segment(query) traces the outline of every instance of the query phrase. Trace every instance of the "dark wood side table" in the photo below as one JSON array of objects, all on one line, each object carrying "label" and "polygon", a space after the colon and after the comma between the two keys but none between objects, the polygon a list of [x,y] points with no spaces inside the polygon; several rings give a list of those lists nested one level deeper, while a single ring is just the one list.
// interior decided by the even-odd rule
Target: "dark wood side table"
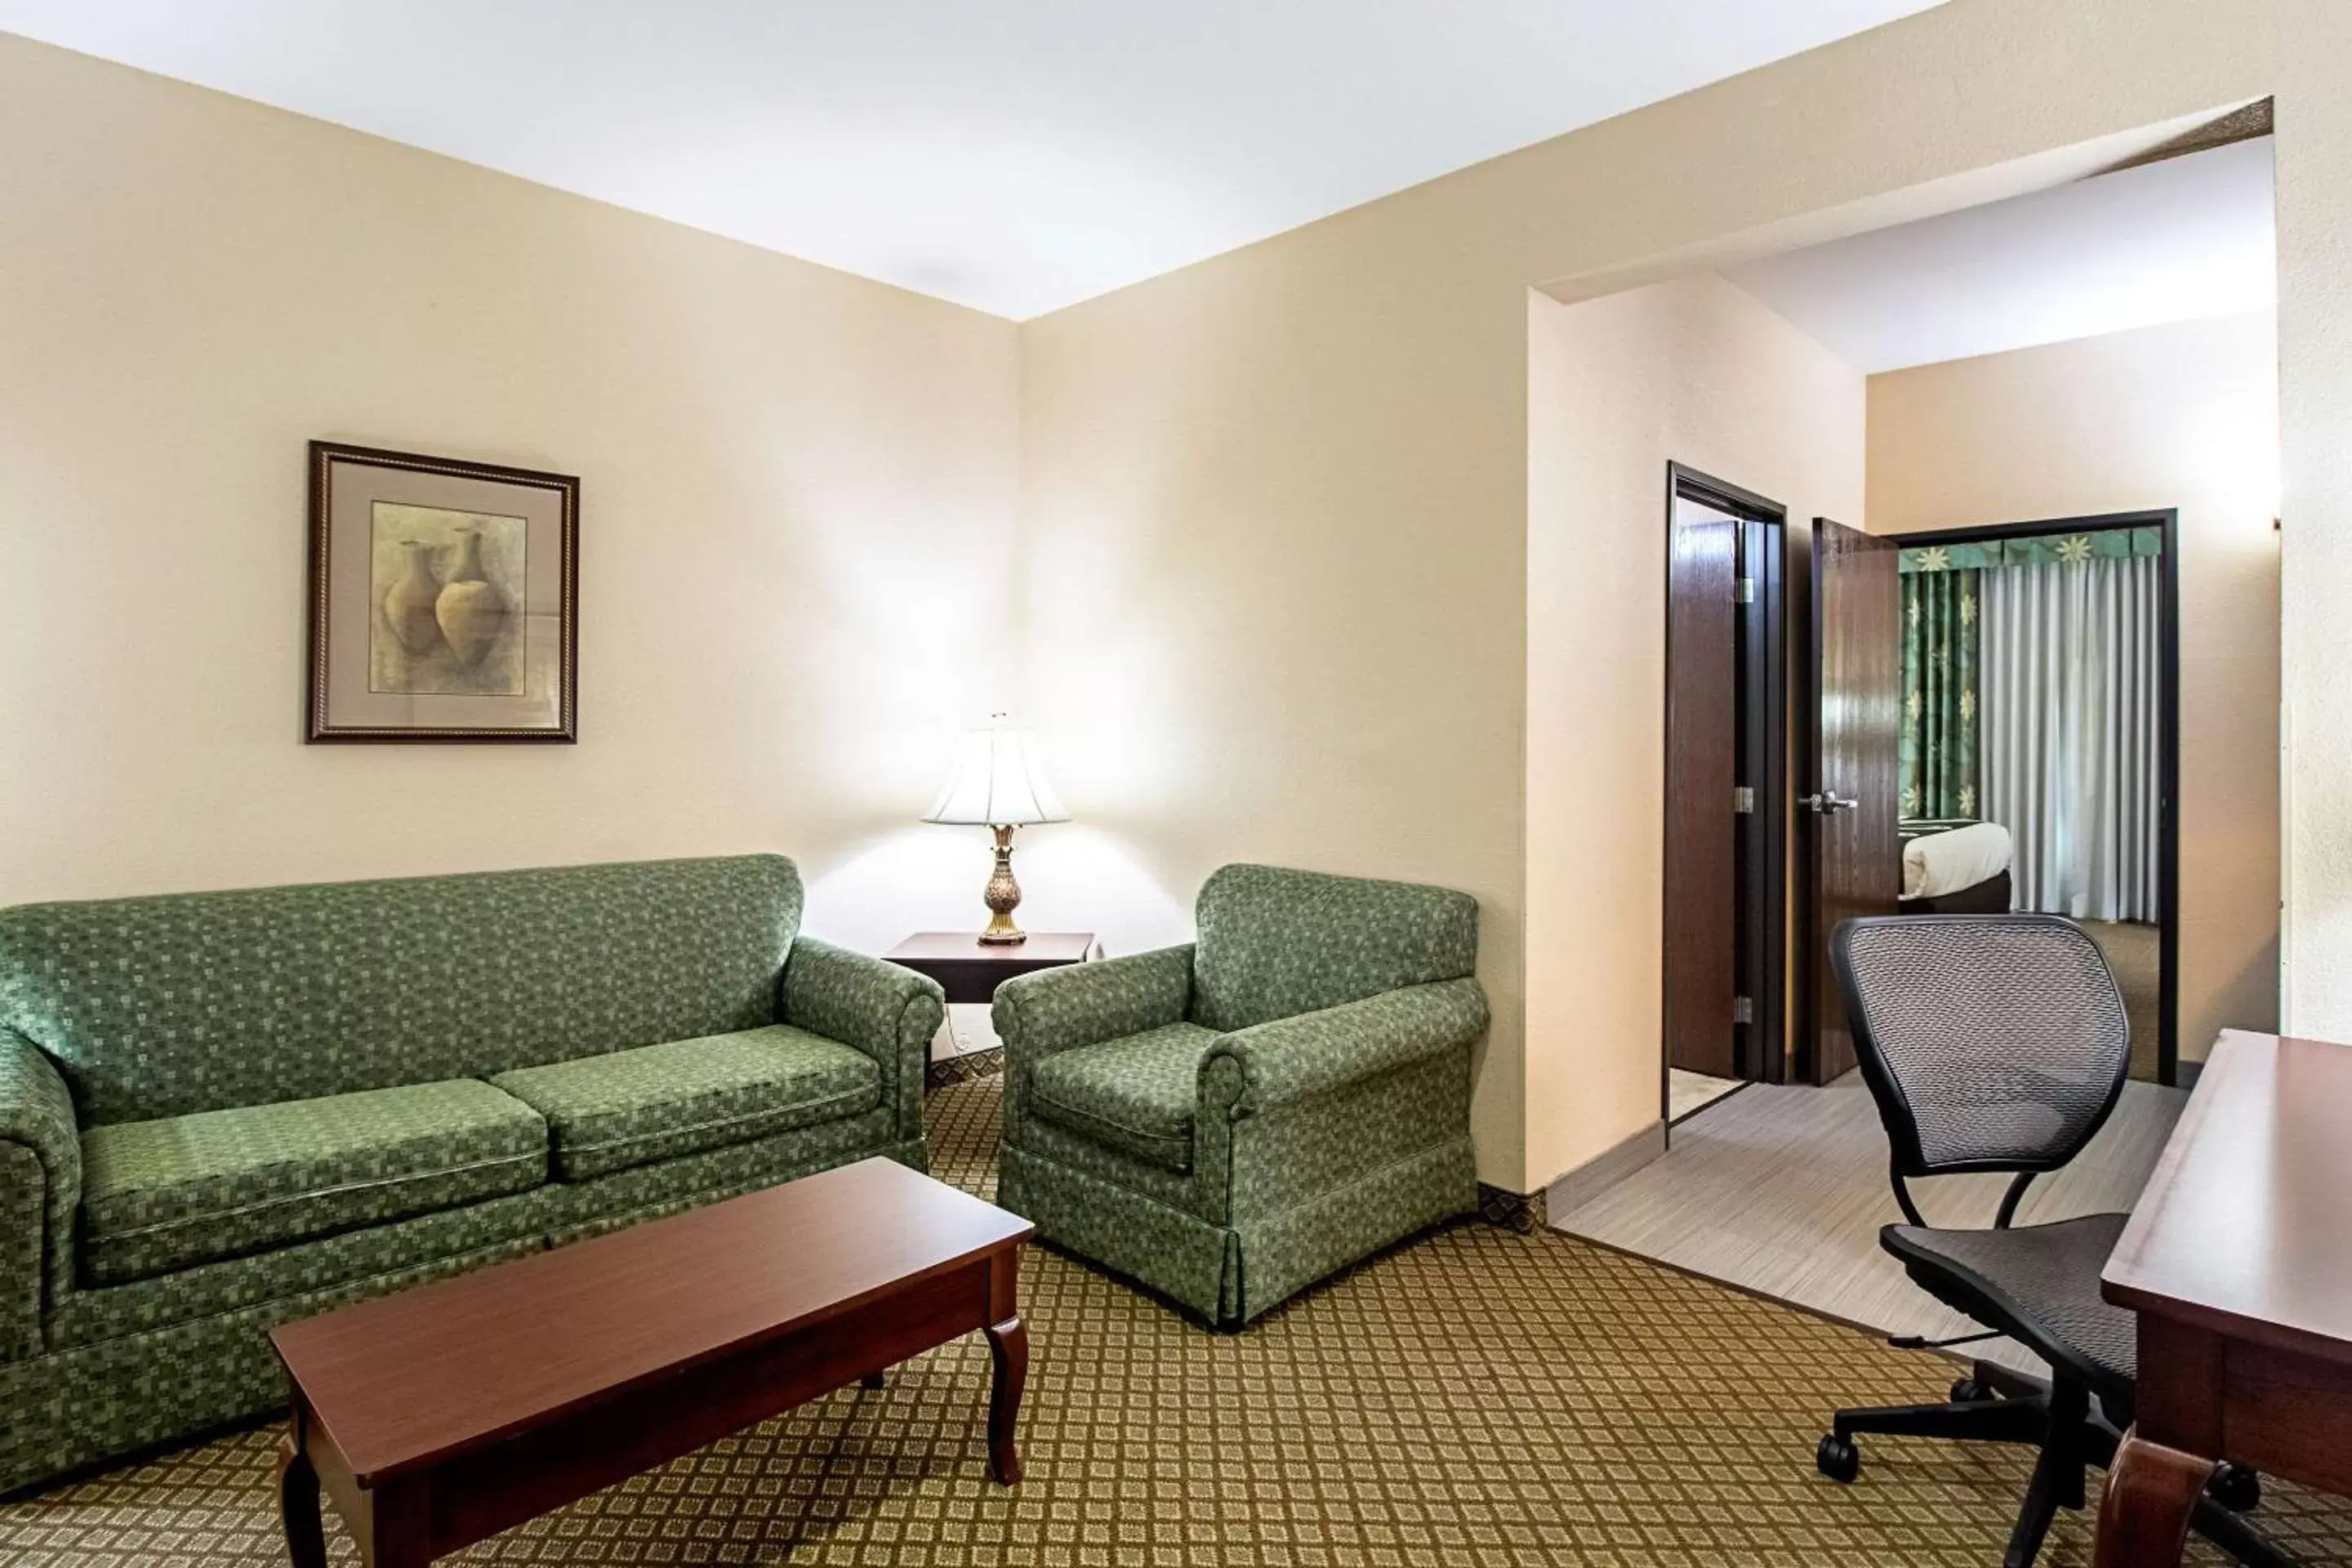
[{"label": "dark wood side table", "polygon": [[[882,955],[886,960],[931,977],[944,988],[948,1004],[982,1005],[992,1001],[998,985],[1009,979],[1034,972],[1099,959],[1103,952],[1093,932],[1031,932],[1023,943],[1007,945],[982,944],[971,932],[919,932]],[[1001,1047],[929,1063],[927,1086],[935,1089],[995,1070],[1002,1065]]]},{"label": "dark wood side table", "polygon": [[2098,1568],[2179,1564],[2190,1511],[2222,1459],[2321,1489],[2352,1495],[2352,1046],[2224,1031],[2102,1275],[2105,1298],[2138,1314],[2138,1364],[2134,1420],[2107,1478],[2095,1550]]}]

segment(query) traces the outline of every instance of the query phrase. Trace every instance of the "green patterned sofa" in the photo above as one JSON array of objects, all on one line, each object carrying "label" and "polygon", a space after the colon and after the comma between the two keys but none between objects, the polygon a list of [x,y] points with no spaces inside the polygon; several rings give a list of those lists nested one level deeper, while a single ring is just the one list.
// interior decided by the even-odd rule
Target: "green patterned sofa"
[{"label": "green patterned sofa", "polygon": [[1213,873],[1199,894],[1196,943],[1022,976],[998,988],[992,1016],[1006,1056],[999,1203],[1033,1221],[1045,1238],[1144,1284],[1220,1327],[1238,1328],[1319,1278],[1435,1222],[1476,1207],[1469,1114],[1472,1049],[1489,1016],[1475,969],[1477,905],[1468,895],[1428,887],[1237,864]]},{"label": "green patterned sofa", "polygon": [[933,981],[798,935],[802,886],[789,859],[760,855],[41,905],[0,910],[0,1492],[268,1411],[284,1400],[268,1328],[333,1306],[879,1153],[923,1168],[922,1066],[944,1002]]}]

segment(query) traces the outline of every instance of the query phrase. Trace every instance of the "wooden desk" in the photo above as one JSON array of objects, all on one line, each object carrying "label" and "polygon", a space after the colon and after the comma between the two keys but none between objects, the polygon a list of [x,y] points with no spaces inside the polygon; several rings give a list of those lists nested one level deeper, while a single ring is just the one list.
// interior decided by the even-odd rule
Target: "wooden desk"
[{"label": "wooden desk", "polygon": [[2225,1031],[2102,1276],[2104,1297],[2139,1314],[2136,1423],[2120,1447],[2103,1498],[2095,1561],[2098,1568],[2178,1564],[2190,1510],[2221,1458],[2317,1489],[2352,1494],[2352,1046]]}]

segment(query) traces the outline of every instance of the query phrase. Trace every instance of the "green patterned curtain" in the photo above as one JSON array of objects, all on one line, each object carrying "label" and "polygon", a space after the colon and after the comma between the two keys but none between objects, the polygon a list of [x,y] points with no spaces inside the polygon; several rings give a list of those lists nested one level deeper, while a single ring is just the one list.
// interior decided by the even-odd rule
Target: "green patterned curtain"
[{"label": "green patterned curtain", "polygon": [[1982,584],[1985,572],[2046,563],[2076,563],[2097,559],[2162,555],[2163,530],[2141,526],[1902,549],[1898,556],[1904,623],[1905,713],[1901,747],[1903,780],[1900,811],[1905,819],[1976,819],[1980,812],[1979,665]]},{"label": "green patterned curtain", "polygon": [[1905,715],[1901,745],[1902,781],[1901,815],[1906,818],[1974,818],[1979,810],[1978,678],[1981,568],[1948,568],[1906,572],[1901,576],[1904,626]]}]

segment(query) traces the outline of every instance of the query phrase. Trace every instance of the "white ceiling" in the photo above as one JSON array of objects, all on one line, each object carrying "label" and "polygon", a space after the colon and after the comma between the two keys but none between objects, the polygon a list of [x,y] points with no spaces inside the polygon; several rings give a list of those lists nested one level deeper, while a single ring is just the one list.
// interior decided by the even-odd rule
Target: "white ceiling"
[{"label": "white ceiling", "polygon": [[1934,0],[0,0],[0,27],[305,113],[1011,317],[1024,319],[1139,280],[1490,157],[1928,7]]},{"label": "white ceiling", "polygon": [[2169,322],[2273,307],[2276,300],[2272,143],[2266,136],[1810,248],[1727,270],[1725,276],[1861,369],[1874,373]]}]

